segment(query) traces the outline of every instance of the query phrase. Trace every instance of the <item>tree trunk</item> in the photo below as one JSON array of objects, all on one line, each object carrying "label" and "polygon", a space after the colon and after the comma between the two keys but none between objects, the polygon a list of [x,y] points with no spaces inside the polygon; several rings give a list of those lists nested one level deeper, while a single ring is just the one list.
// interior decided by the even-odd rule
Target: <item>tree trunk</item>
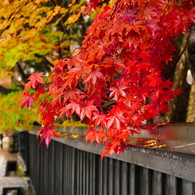
[{"label": "tree trunk", "polygon": [[188,53],[187,60],[188,58],[189,67],[191,71],[193,80],[191,88],[189,100],[188,109],[186,120],[188,122],[195,122],[195,25],[193,25],[191,29],[191,32],[188,44]]},{"label": "tree trunk", "polygon": [[173,89],[178,89],[178,88],[183,92],[178,96],[177,96],[172,100],[169,102],[170,107],[169,111],[166,113],[165,118],[167,122],[185,122],[186,120],[187,111],[189,95],[190,87],[186,80],[188,68],[187,62],[186,57],[187,59],[187,52],[183,50],[185,50],[188,39],[188,35],[186,34],[183,39],[181,47],[181,52],[183,52],[176,66],[173,80],[174,84],[173,85]]}]

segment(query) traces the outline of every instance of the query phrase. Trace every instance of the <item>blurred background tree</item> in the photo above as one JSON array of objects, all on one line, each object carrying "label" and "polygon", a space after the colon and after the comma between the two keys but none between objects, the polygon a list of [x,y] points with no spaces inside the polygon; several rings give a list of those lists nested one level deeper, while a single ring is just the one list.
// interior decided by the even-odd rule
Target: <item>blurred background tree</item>
[{"label": "blurred background tree", "polygon": [[74,0],[72,2],[67,0],[5,0],[0,2],[0,132],[9,130],[28,129],[35,123],[39,123],[39,116],[35,108],[32,113],[26,109],[20,110],[20,105],[18,102],[22,96],[20,92],[22,92],[29,76],[34,72],[41,71],[47,76],[52,70],[56,62],[63,58],[70,56],[73,51],[80,45],[86,29],[90,23],[90,17],[94,17],[96,12],[94,11],[89,15],[83,16],[82,13],[86,6],[86,2]]}]

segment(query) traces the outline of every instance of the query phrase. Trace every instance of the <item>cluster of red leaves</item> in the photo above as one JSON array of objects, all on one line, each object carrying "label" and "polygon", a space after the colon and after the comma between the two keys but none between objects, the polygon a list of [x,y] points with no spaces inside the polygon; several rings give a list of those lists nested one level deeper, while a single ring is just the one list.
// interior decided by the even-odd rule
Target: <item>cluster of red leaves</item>
[{"label": "cluster of red leaves", "polygon": [[[195,22],[195,10],[190,0],[181,1],[179,0],[119,0],[111,7],[107,6],[101,11],[87,31],[79,53],[68,59],[62,59],[55,65],[54,70],[51,76],[52,81],[49,86],[45,86],[45,98],[39,101],[39,106],[43,121],[43,127],[39,133],[42,134],[42,137],[48,145],[54,131],[53,131],[55,119],[61,116],[71,117],[73,114],[77,114],[81,120],[85,119],[89,125],[89,129],[85,139],[105,144],[105,149],[102,156],[110,154],[123,152],[129,139],[132,134],[136,133],[143,121],[151,119],[168,110],[168,103],[174,96],[179,94],[179,90],[171,90],[172,83],[162,77],[162,72],[172,58],[172,55],[175,50],[174,39],[184,33],[188,32],[188,27]],[[37,94],[27,94],[29,87],[37,88],[37,93],[41,93],[43,83],[39,76],[42,73],[37,73],[27,84],[24,93],[25,97],[22,104],[31,107],[31,101],[37,99]]]}]

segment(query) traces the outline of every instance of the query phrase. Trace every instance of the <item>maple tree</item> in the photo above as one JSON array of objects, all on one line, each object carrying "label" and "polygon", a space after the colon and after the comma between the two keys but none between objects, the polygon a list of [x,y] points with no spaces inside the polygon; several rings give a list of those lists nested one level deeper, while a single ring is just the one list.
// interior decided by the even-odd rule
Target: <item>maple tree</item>
[{"label": "maple tree", "polygon": [[[42,73],[37,72],[26,85],[22,102],[22,107],[26,105],[31,109],[31,101],[38,101],[39,110],[42,118],[42,128],[39,132],[39,134],[48,146],[52,135],[57,136],[54,132],[54,124],[64,115],[68,118],[76,113],[80,117],[81,121],[85,120],[88,125],[88,131],[85,138],[87,141],[104,143],[105,147],[102,156],[110,154],[123,152],[130,138],[133,134],[137,133],[142,123],[168,111],[168,102],[181,92],[177,89],[173,90],[171,81],[163,77],[163,70],[167,68],[168,64],[173,58],[173,53],[176,49],[176,45],[173,44],[174,39],[184,33],[189,33],[190,25],[195,22],[195,9],[192,0],[186,0],[182,1],[178,0],[119,0],[111,2],[100,11],[88,29],[85,36],[81,47],[77,53],[69,58],[62,59],[54,65],[54,70],[50,76],[49,84],[46,79],[42,79]],[[101,2],[93,0],[86,7],[84,11],[85,14],[92,9],[96,9]],[[43,92],[45,96],[40,96]],[[33,90],[34,89],[33,93],[28,92]]]}]

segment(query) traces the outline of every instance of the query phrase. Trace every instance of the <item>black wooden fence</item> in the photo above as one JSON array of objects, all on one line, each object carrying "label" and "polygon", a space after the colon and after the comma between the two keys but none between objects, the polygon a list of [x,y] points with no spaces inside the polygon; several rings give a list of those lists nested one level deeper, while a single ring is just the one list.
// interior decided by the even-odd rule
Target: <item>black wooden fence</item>
[{"label": "black wooden fence", "polygon": [[90,145],[79,139],[53,139],[48,149],[43,143],[40,147],[38,140],[33,132],[21,132],[19,135],[19,146],[20,152],[24,159],[29,174],[37,195],[195,195],[195,156],[191,154],[177,152],[157,149],[153,149],[135,146],[131,146],[125,153],[118,156],[107,157],[102,160],[100,156],[103,148],[99,145]]}]

